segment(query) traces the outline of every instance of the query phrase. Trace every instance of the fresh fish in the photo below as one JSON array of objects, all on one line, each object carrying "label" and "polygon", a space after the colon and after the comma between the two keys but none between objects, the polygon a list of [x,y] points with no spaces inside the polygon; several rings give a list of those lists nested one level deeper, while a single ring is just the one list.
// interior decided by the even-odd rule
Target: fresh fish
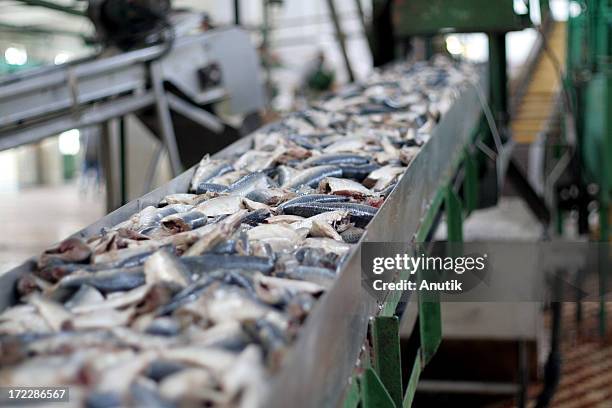
[{"label": "fresh fish", "polygon": [[168,195],[161,200],[158,206],[161,207],[168,205],[177,204],[190,205],[194,205],[194,204],[198,197],[196,194],[184,193],[177,193]]},{"label": "fresh fish", "polygon": [[196,229],[206,225],[208,219],[207,215],[197,210],[192,210],[187,212],[170,215],[161,219],[160,224],[166,230],[174,234],[180,232],[188,231]]},{"label": "fresh fish", "polygon": [[134,216],[134,230],[140,231],[159,225],[160,221],[165,217],[174,214],[189,211],[192,207],[191,205],[177,204],[173,204],[158,208],[151,206],[146,207]]},{"label": "fresh fish", "polygon": [[57,332],[63,330],[72,318],[72,314],[60,304],[47,299],[38,294],[32,294],[29,300],[30,303],[35,306],[40,314],[52,329]]},{"label": "fresh fish", "polygon": [[295,267],[285,271],[282,273],[282,277],[285,277],[291,279],[305,281],[314,283],[325,289],[329,289],[335,281],[336,275],[332,270],[323,267],[299,265]]},{"label": "fresh fish", "polygon": [[241,351],[248,345],[250,340],[244,331],[243,331],[240,323],[235,321],[228,321],[213,326],[205,330],[198,329],[193,326],[191,327],[188,335],[193,342],[205,347],[219,347],[231,351]]},{"label": "fresh fish", "polygon": [[311,248],[321,248],[327,252],[331,252],[341,256],[343,255],[351,249],[350,245],[346,243],[327,238],[308,238],[304,240],[303,246]]},{"label": "fresh fish", "polygon": [[190,247],[182,254],[185,256],[192,256],[199,255],[211,249],[221,242],[229,238],[234,231],[239,226],[242,219],[248,211],[242,209],[223,219],[223,220],[213,224],[210,224],[201,228],[207,228],[206,234],[204,234]]},{"label": "fresh fish", "polygon": [[254,279],[257,287],[265,288],[265,290],[278,290],[287,291],[293,293],[308,293],[312,295],[318,295],[324,292],[325,288],[315,283],[301,280],[288,279],[270,276],[265,276],[261,274],[256,274]]},{"label": "fresh fish", "polygon": [[203,182],[203,183],[198,184],[196,189],[195,190],[196,194],[201,195],[201,194],[210,193],[223,193],[227,191],[228,190],[228,186],[226,185],[207,182]]},{"label": "fresh fish", "polygon": [[159,393],[162,398],[169,400],[187,400],[196,401],[202,398],[206,399],[215,389],[216,383],[214,376],[208,370],[200,368],[187,368],[167,376],[159,383]]},{"label": "fresh fish", "polygon": [[361,238],[365,230],[361,228],[355,227],[351,227],[346,230],[340,233],[341,236],[344,241],[345,242],[351,244],[357,243]]},{"label": "fresh fish", "polygon": [[370,188],[375,191],[379,191],[384,189],[390,184],[395,181],[396,178],[403,173],[405,169],[401,167],[389,166],[384,166],[370,173],[364,181],[364,185]]},{"label": "fresh fish", "polygon": [[265,221],[266,223],[271,224],[290,224],[304,220],[304,217],[293,215],[287,215],[281,214],[283,215],[277,215],[268,217]]},{"label": "fresh fish", "polygon": [[324,212],[291,224],[291,228],[296,229],[300,229],[304,228],[310,230],[315,222],[320,222],[324,223],[328,225],[334,225],[343,223],[347,221],[349,216],[348,211],[342,210],[336,210],[334,211],[330,211]]},{"label": "fresh fish", "polygon": [[133,309],[117,310],[110,308],[106,308],[104,309],[75,314],[69,321],[67,326],[74,330],[87,330],[105,328],[109,328],[126,325],[130,321],[133,314]]},{"label": "fresh fish", "polygon": [[420,147],[412,146],[404,146],[400,149],[399,154],[399,158],[402,163],[402,164],[407,165],[406,166],[412,162],[412,161],[420,151]]},{"label": "fresh fish", "polygon": [[297,231],[293,228],[282,224],[263,224],[250,229],[247,233],[248,239],[251,241],[258,241],[267,243],[276,251],[292,250],[299,244],[304,237],[304,234]]},{"label": "fresh fish", "polygon": [[331,144],[324,148],[323,151],[330,154],[332,153],[351,152],[361,151],[365,150],[367,144],[365,138],[355,137],[351,138],[347,137]]},{"label": "fresh fish", "polygon": [[181,329],[179,322],[177,320],[167,317],[158,317],[153,320],[148,326],[145,331],[146,333],[155,335],[166,336],[173,336],[178,335]]},{"label": "fresh fish", "polygon": [[306,203],[314,203],[341,202],[345,202],[349,200],[347,197],[338,196],[323,194],[310,194],[306,195],[302,195],[294,198],[281,204],[278,208],[281,210],[296,205],[300,205]]},{"label": "fresh fish", "polygon": [[147,284],[152,284],[164,281],[176,284],[182,288],[186,287],[190,283],[191,279],[189,271],[177,257],[165,250],[160,250],[155,253],[146,260],[144,266],[144,271]]},{"label": "fresh fish", "polygon": [[369,158],[357,154],[349,153],[326,153],[318,156],[314,156],[302,162],[301,167],[308,167],[324,165],[364,165],[369,163]]},{"label": "fresh fish", "polygon": [[245,197],[243,197],[242,202],[245,209],[252,211],[265,210],[269,212],[270,210],[270,206],[254,201],[251,200]]},{"label": "fresh fish", "polygon": [[299,171],[293,168],[286,166],[280,165],[282,166],[278,166],[275,170],[277,177],[278,182],[281,186],[285,184],[295,176]]},{"label": "fresh fish", "polygon": [[276,158],[281,152],[268,152],[253,150],[249,150],[240,157],[234,162],[234,167],[239,170],[245,170],[251,172],[259,171],[271,167]]},{"label": "fresh fish", "polygon": [[17,280],[15,287],[17,293],[21,298],[30,294],[30,293],[47,290],[51,285],[49,282],[53,282],[58,279],[47,279],[47,281],[40,278],[32,273],[26,273]]},{"label": "fresh fish", "polygon": [[158,382],[170,375],[180,371],[186,368],[186,365],[176,362],[172,362],[164,360],[154,360],[146,369],[143,374],[154,381]]},{"label": "fresh fish", "polygon": [[373,195],[374,193],[359,183],[354,181],[341,178],[331,177],[326,177],[320,182],[319,187],[320,191],[332,194],[352,197],[357,198],[362,198]]},{"label": "fresh fish", "polygon": [[104,295],[99,291],[95,288],[89,285],[83,284],[77,291],[64,305],[66,308],[71,309],[91,304],[99,303],[104,301]]},{"label": "fresh fish", "polygon": [[92,286],[103,293],[108,293],[129,290],[145,284],[145,276],[143,267],[135,267],[131,268],[123,268],[106,270],[94,273],[73,274],[64,278],[58,282],[59,288],[73,289],[77,289],[84,285]]},{"label": "fresh fish", "polygon": [[316,187],[320,181],[326,177],[340,177],[342,174],[342,170],[336,166],[316,166],[301,171],[296,174],[282,186],[283,188],[296,189],[305,185],[312,187]]},{"label": "fresh fish", "polygon": [[283,357],[286,352],[288,344],[288,341],[283,332],[271,322],[263,318],[259,318],[255,319],[247,320],[244,324],[245,331],[251,335],[257,343],[259,343],[263,348],[265,352],[265,357],[271,367],[274,370],[279,368]]},{"label": "fresh fish", "polygon": [[242,200],[240,196],[234,195],[227,195],[210,199],[196,206],[195,209],[209,217],[213,217],[221,215],[233,214],[242,208]]},{"label": "fresh fish", "polygon": [[211,159],[206,155],[200,162],[191,181],[190,190],[195,191],[198,185],[205,182],[209,182],[212,178],[218,177],[233,170],[233,168],[227,161]]},{"label": "fresh fish", "polygon": [[338,241],[342,241],[342,238],[338,232],[329,224],[319,220],[313,222],[309,232],[310,237],[324,237],[333,239]]},{"label": "fresh fish", "polygon": [[45,251],[38,259],[38,267],[42,268],[54,261],[84,263],[88,261],[92,254],[91,248],[82,240],[78,238],[70,238],[63,241],[58,245]]},{"label": "fresh fish", "polygon": [[248,172],[241,170],[235,170],[213,178],[207,181],[212,184],[224,185],[228,186],[236,181]]},{"label": "fresh fish", "polygon": [[140,377],[130,385],[129,395],[130,394],[131,405],[136,407],[159,408],[172,408],[178,406],[166,400],[162,397],[157,389],[157,384],[151,380]]},{"label": "fresh fish", "polygon": [[171,247],[169,243],[160,240],[150,245],[114,250],[99,254],[94,257],[93,262],[100,265],[100,268],[94,269],[84,268],[84,270],[97,271],[118,268],[127,268],[142,265],[146,259],[159,249]]},{"label": "fresh fish", "polygon": [[257,172],[251,173],[241,178],[232,184],[228,187],[227,192],[231,194],[241,196],[245,196],[254,190],[264,189],[270,187],[270,181],[268,177],[265,173],[259,171]]},{"label": "fresh fish", "polygon": [[371,173],[381,167],[375,163],[370,163],[368,164],[363,164],[359,165],[351,164],[338,164],[342,171],[342,177],[352,179],[361,182]]},{"label": "fresh fish", "polygon": [[252,211],[245,215],[241,221],[241,223],[253,226],[257,226],[259,224],[263,223],[271,214],[269,209],[257,209],[259,210]]},{"label": "fresh fish", "polygon": [[237,242],[235,239],[229,239],[224,241],[223,241],[214,246],[210,251],[210,252],[218,254],[235,254],[237,250],[236,248]]},{"label": "fresh fish", "polygon": [[198,256],[185,256],[180,258],[182,263],[193,273],[198,272],[209,272],[220,269],[231,270],[245,270],[258,271],[267,273],[273,270],[274,264],[271,259],[253,256],[216,254],[212,253],[208,253]]},{"label": "fresh fish", "polygon": [[[143,301],[150,290],[151,286],[144,285],[128,291],[110,293],[106,298],[98,300],[93,300],[88,303],[83,303],[79,305],[75,305],[70,308],[71,313],[87,313],[109,309],[119,309],[138,304]],[[95,291],[95,289],[90,287],[91,289]]]},{"label": "fresh fish", "polygon": [[263,189],[255,189],[244,196],[248,199],[260,203],[268,205],[277,205],[282,202],[286,201],[291,198],[295,196],[295,194],[281,189],[273,188],[267,188]]},{"label": "fresh fish", "polygon": [[283,210],[284,214],[297,215],[307,217],[311,217],[315,215],[330,211],[342,210],[347,211],[350,216],[351,221],[360,227],[365,226],[373,217],[377,213],[377,208],[363,204],[339,202],[323,203],[315,203],[298,204],[284,207]]},{"label": "fresh fish", "polygon": [[215,293],[213,297],[206,299],[203,306],[211,320],[217,324],[229,321],[246,322],[244,321],[259,319],[265,317],[274,321],[282,327],[286,327],[288,323],[285,316],[272,307],[262,302],[235,290],[230,291],[219,291]]},{"label": "fresh fish", "polygon": [[250,345],[244,349],[237,359],[232,369],[225,373],[221,381],[223,390],[227,393],[228,398],[232,399],[240,394],[242,407],[253,407],[262,406],[262,401],[265,400],[267,374],[264,369],[263,356],[260,348],[254,345]]},{"label": "fresh fish", "polygon": [[[311,266],[322,267],[333,270],[337,268],[339,261],[338,255],[332,252],[326,252],[323,248],[306,247],[298,249],[295,253],[295,259],[301,264],[305,266]],[[285,271],[286,271],[295,267],[298,265],[294,265],[290,267],[285,267]]]}]

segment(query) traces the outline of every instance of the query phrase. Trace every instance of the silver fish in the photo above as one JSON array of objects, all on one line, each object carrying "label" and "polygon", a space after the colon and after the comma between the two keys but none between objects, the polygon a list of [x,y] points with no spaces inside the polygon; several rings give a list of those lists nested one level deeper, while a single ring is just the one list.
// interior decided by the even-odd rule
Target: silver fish
[{"label": "silver fish", "polygon": [[195,172],[190,185],[190,189],[194,192],[200,183],[206,182],[210,182],[213,178],[221,176],[233,170],[233,168],[227,161],[223,160],[210,159],[207,155],[200,162]]}]

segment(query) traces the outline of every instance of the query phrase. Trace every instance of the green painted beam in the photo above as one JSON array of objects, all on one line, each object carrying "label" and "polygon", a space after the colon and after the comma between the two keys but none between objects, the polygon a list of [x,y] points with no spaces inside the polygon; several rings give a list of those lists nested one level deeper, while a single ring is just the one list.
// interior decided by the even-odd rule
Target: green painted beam
[{"label": "green painted beam", "polygon": [[[402,406],[404,408],[410,408],[412,405],[421,373],[422,369],[421,360],[422,359],[416,358],[414,362],[404,398]],[[420,354],[420,348],[417,353]]]},{"label": "green painted beam", "polygon": [[386,389],[397,407],[402,404],[403,395],[402,384],[401,354],[400,350],[399,319],[395,316],[379,316],[374,319],[371,326],[374,354],[374,367]]},{"label": "green painted beam", "polygon": [[369,368],[364,371],[361,377],[360,384],[362,408],[396,408],[393,400],[385,388],[385,387],[377,374],[373,369]]},{"label": "green painted beam", "polygon": [[343,408],[358,408],[360,401],[360,390],[358,381],[357,377],[353,376],[351,380],[350,384],[345,396],[343,403]]}]

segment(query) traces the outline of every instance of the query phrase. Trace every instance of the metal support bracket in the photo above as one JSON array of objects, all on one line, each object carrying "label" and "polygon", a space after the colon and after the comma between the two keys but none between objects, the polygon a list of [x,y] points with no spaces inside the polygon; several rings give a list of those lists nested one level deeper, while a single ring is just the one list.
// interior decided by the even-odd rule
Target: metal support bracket
[{"label": "metal support bracket", "polygon": [[163,84],[163,79],[160,62],[153,62],[150,66],[151,79],[155,96],[155,105],[160,126],[162,139],[168,152],[172,171],[174,178],[182,172],[182,167],[171,117],[169,107],[167,96]]},{"label": "metal support bracket", "polygon": [[362,375],[360,382],[362,405],[363,408],[396,408],[396,406],[377,373],[371,368],[367,368]]},{"label": "metal support bracket", "polygon": [[386,389],[397,407],[401,406],[403,397],[402,386],[402,378],[399,327],[399,319],[395,316],[379,316],[373,320],[371,326],[374,354],[374,367]]}]

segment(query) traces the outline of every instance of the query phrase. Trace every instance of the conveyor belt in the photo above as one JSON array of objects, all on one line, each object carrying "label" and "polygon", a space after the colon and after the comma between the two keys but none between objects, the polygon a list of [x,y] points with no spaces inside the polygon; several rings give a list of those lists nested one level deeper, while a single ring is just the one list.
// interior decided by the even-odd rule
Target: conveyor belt
[{"label": "conveyor belt", "polygon": [[[520,144],[529,144],[534,141],[538,133],[542,131],[553,112],[556,96],[560,89],[559,77],[555,66],[546,52],[543,49],[538,58],[526,90],[516,114],[511,123],[511,128],[514,140]],[[547,39],[546,38],[548,48],[562,65],[565,60],[565,35],[566,27],[564,22],[554,22]]]},{"label": "conveyor belt", "polygon": [[[302,328],[299,336],[285,360],[280,372],[274,378],[266,407],[309,407],[336,406],[347,385],[365,338],[369,318],[378,313],[380,304],[372,297],[364,295],[361,286],[360,249],[363,242],[409,242],[413,240],[439,188],[449,182],[456,170],[465,148],[470,142],[481,113],[480,104],[475,87],[467,85],[431,133],[431,137],[412,161],[392,193],[368,225],[367,230],[359,244],[353,247],[347,260],[341,267],[340,275],[334,285],[318,302]],[[86,237],[99,233],[101,228],[114,226],[149,205],[155,205],[168,194],[187,191],[194,169],[190,169],[164,186],[106,216],[96,223],[76,235]],[[0,309],[15,302],[13,287],[14,281],[23,273],[32,270],[34,263],[29,261],[0,278]],[[248,151],[252,145],[252,137],[246,137],[218,153],[215,157],[229,157]]]}]

